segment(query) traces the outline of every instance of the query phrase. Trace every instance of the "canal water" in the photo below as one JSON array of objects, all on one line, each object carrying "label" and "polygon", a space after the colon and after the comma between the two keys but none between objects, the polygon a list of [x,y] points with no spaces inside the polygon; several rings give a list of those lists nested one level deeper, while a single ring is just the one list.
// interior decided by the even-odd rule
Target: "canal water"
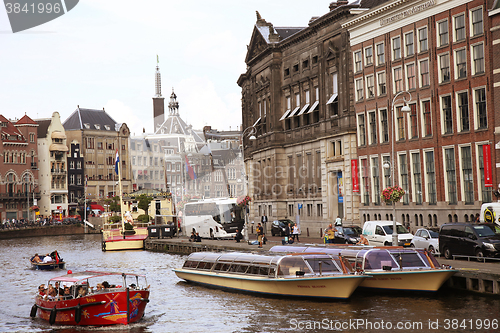
[{"label": "canal water", "polygon": [[[0,254],[3,261],[0,277],[0,332],[57,332],[61,333],[84,332],[208,332],[212,333],[227,332],[458,332],[499,332],[500,299],[449,290],[443,290],[434,294],[376,293],[357,291],[349,301],[322,301],[270,298],[211,289],[186,283],[176,277],[172,269],[183,265],[184,256],[142,251],[101,252],[100,235],[78,235],[0,240]],[[36,271],[29,269],[28,259],[36,252],[43,254],[57,249],[67,263],[67,268],[75,272],[88,269],[132,272],[146,274],[151,288],[150,302],[147,306],[143,320],[128,327],[120,326],[102,328],[96,327],[70,327],[52,326],[38,319],[31,319],[29,315],[37,286],[65,272]]]}]

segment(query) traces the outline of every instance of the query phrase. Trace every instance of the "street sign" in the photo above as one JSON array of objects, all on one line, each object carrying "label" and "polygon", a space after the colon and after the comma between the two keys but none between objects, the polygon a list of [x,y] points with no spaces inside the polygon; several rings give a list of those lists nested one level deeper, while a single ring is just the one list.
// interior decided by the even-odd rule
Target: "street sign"
[{"label": "street sign", "polygon": [[302,204],[300,203],[298,203],[298,208],[299,210],[302,209]]}]

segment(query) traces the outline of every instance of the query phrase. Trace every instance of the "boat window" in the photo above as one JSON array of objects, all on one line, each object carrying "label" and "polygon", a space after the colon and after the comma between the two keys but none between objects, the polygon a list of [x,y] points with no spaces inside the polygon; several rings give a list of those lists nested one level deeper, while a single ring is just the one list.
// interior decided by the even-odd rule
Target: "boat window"
[{"label": "boat window", "polygon": [[197,268],[199,269],[206,270],[210,270],[212,268],[213,264],[212,262],[200,262],[200,263]]},{"label": "boat window", "polygon": [[398,266],[391,256],[387,251],[370,251],[366,254],[365,259],[365,269],[382,269],[382,266],[390,266],[393,268],[398,268]]},{"label": "boat window", "polygon": [[426,267],[425,263],[424,263],[416,251],[411,253],[391,253],[394,258],[396,261],[400,266],[400,268],[409,267]]},{"label": "boat window", "polygon": [[197,261],[191,260],[187,260],[183,266],[185,268],[195,268],[197,267],[199,262]]},{"label": "boat window", "polygon": [[310,259],[306,259],[307,263],[309,264],[312,269],[314,273],[326,273],[331,272],[329,273],[336,272],[334,273],[341,272],[341,271],[333,261],[332,259],[320,258],[312,258]]},{"label": "boat window", "polygon": [[264,267],[260,266],[259,269],[259,270],[258,274],[260,275],[267,276],[269,273],[269,267]]},{"label": "boat window", "polygon": [[301,256],[291,256],[290,257],[286,257],[282,259],[278,267],[278,275],[282,276],[291,275],[296,275],[297,270],[298,271],[302,271],[310,274],[310,270]]},{"label": "boat window", "polygon": [[214,267],[213,271],[227,271],[228,267],[229,269],[229,264],[219,263],[217,263]]},{"label": "boat window", "polygon": [[259,274],[259,267],[257,266],[250,266],[247,273],[250,274],[255,275]]},{"label": "boat window", "polygon": [[247,271],[248,267],[248,265],[246,265],[232,264],[229,270],[230,272],[241,273],[245,273]]},{"label": "boat window", "polygon": [[276,271],[276,267],[271,267],[269,268],[269,272],[268,276],[271,277],[275,277]]}]

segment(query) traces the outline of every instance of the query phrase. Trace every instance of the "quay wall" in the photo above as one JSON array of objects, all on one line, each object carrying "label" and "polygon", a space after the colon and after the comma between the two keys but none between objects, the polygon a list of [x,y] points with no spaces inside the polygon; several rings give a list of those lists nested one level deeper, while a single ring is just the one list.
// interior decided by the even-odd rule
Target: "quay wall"
[{"label": "quay wall", "polygon": [[[71,235],[84,234],[85,232],[83,225],[79,226],[75,225],[57,225],[53,226],[47,226],[27,228],[0,230],[0,239],[8,239],[30,237],[50,236]],[[100,233],[100,230],[92,230],[88,229],[86,233]]]},{"label": "quay wall", "polygon": [[[451,266],[458,270],[444,285],[449,288],[469,291],[477,293],[500,296],[500,267],[499,263],[487,263],[471,262],[460,260],[446,260],[441,258],[437,258],[439,263]],[[273,246],[278,244],[269,244],[262,249],[258,249],[255,245],[249,245],[243,242],[239,243],[213,240],[204,240],[200,243],[188,242],[186,238],[161,239],[147,238],[145,241],[145,250],[175,254],[188,255],[194,252],[220,252],[224,251],[263,252],[267,251]]]}]

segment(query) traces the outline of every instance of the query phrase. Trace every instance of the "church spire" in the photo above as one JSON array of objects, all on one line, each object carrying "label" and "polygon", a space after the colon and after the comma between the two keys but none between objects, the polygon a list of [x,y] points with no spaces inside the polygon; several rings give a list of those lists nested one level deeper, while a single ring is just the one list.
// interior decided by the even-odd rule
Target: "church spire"
[{"label": "church spire", "polygon": [[161,92],[161,76],[159,66],[159,58],[157,54],[157,63],[155,77],[155,97],[162,97]]},{"label": "church spire", "polygon": [[169,108],[169,115],[174,116],[179,116],[178,110],[179,106],[179,104],[177,101],[177,97],[175,93],[174,92],[174,88],[172,88],[172,93],[170,97],[170,101],[168,106]]}]

